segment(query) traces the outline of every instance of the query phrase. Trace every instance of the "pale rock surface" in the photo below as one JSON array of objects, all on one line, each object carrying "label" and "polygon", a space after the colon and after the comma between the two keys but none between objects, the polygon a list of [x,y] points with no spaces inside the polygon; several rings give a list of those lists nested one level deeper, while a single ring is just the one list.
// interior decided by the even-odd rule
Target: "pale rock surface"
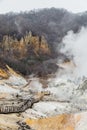
[{"label": "pale rock surface", "polygon": [[46,81],[48,84],[48,88],[43,88],[43,84],[40,83],[38,78],[34,78],[27,80],[20,75],[15,72],[11,69],[9,69],[9,77],[5,79],[5,78],[0,80],[0,104],[5,103],[5,101],[8,101],[7,104],[12,105],[10,101],[13,100],[15,104],[15,106],[17,105],[19,106],[17,99],[19,102],[19,99],[23,99],[22,102],[27,99],[31,97],[31,94],[35,99],[35,94],[39,92],[49,92],[49,95],[43,95],[43,98],[37,98],[38,100],[33,105],[31,108],[27,108],[24,112],[20,113],[8,114],[0,114],[0,130],[27,130],[31,129],[36,130],[87,130],[87,99],[87,85],[86,80],[80,85],[78,85],[73,82],[61,79],[62,78],[56,79],[50,79]]}]

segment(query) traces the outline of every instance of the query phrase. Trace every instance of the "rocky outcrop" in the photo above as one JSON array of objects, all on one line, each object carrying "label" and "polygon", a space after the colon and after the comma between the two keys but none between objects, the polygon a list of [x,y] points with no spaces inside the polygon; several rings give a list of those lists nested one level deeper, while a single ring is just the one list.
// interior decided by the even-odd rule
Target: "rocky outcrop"
[{"label": "rocky outcrop", "polygon": [[26,124],[30,126],[32,129],[37,130],[86,130],[87,128],[87,112],[83,113],[71,114],[64,114],[56,116],[46,118],[38,119],[27,119],[25,120]]},{"label": "rocky outcrop", "polygon": [[[32,105],[40,100],[45,94],[46,93],[31,93],[28,89],[29,86],[27,85],[29,85],[27,81],[22,76],[18,74],[12,69],[8,66],[7,67],[7,71],[4,71],[3,73],[7,74],[8,75],[10,75],[6,78],[8,79],[6,79],[2,76],[3,79],[0,82],[0,100],[1,98],[0,103],[0,114],[13,113],[17,113],[22,112],[31,107],[32,107]],[[2,74],[2,72],[1,70],[1,74]],[[27,91],[26,89],[27,86]]]},{"label": "rocky outcrop", "polygon": [[47,95],[47,93],[45,94],[46,93],[42,93],[38,94],[40,93],[33,95],[29,95],[29,93],[25,93],[25,95],[22,91],[20,96],[20,94],[16,95],[14,93],[14,95],[11,99],[4,97],[4,100],[3,97],[0,101],[0,114],[4,114],[15,113],[23,112],[28,109],[31,108],[34,103],[36,103],[41,100],[41,98],[45,95]]},{"label": "rocky outcrop", "polygon": [[51,117],[40,119],[28,119],[26,120],[26,124],[28,124],[32,129],[37,130],[54,130],[52,129],[57,130],[74,130],[74,122],[73,115],[69,115],[65,114],[66,115],[62,115]]},{"label": "rocky outcrop", "polygon": [[[0,67],[3,67],[3,64],[7,64],[16,71],[18,71],[22,74],[24,75],[28,75],[32,73],[39,76],[39,75],[41,76],[49,74],[55,72],[55,70],[57,70],[58,66],[54,63],[49,63],[44,64],[44,62],[50,58],[52,58],[51,51],[50,47],[47,41],[43,35],[41,36],[35,36],[30,32],[28,33],[27,33],[22,37],[19,39],[18,39],[14,36],[15,37],[7,36],[8,35],[4,36],[3,35],[3,39],[1,43],[0,44]],[[54,68],[56,69],[52,69],[53,68]]]},{"label": "rocky outcrop", "polygon": [[[9,114],[3,115],[5,114],[0,115],[0,129],[3,130],[12,130],[10,129],[15,130],[86,130],[87,128],[87,112],[81,112],[83,113],[69,114],[64,114],[60,115],[52,116],[45,118],[47,117],[43,118],[45,117],[38,118],[34,119],[36,118],[29,118],[22,115],[24,114]],[[29,114],[28,115],[29,117]]]},{"label": "rocky outcrop", "polygon": [[0,69],[0,78],[4,78],[7,79],[9,77],[8,73],[6,73],[4,69]]},{"label": "rocky outcrop", "polygon": [[2,43],[0,43],[1,53],[1,55],[5,55],[5,54],[10,56],[11,57],[18,59],[21,59],[26,57],[30,57],[32,54],[36,56],[36,57],[42,54],[44,55],[45,54],[50,55],[51,51],[50,53],[50,49],[49,46],[44,36],[38,37],[40,36],[32,36],[32,34],[30,31],[29,33],[25,33],[27,34],[19,40],[15,39],[17,38],[13,39],[12,37],[8,36],[4,36],[3,39]]}]

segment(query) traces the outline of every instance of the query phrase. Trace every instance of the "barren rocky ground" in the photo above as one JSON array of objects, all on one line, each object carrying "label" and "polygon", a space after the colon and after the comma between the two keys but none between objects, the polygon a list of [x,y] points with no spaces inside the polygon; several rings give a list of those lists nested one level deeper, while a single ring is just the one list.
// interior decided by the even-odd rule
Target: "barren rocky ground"
[{"label": "barren rocky ground", "polygon": [[87,107],[87,86],[87,81],[85,80],[80,83],[80,85],[77,84],[72,81],[71,81],[54,76],[55,77],[52,76],[47,79],[40,78],[34,77],[31,76],[25,79],[22,75],[18,74],[12,69],[8,66],[7,67],[7,71],[5,71],[1,69],[0,74],[1,79],[0,80],[0,126],[0,130],[86,130],[87,128],[87,116],[86,118],[87,111],[86,113]]}]

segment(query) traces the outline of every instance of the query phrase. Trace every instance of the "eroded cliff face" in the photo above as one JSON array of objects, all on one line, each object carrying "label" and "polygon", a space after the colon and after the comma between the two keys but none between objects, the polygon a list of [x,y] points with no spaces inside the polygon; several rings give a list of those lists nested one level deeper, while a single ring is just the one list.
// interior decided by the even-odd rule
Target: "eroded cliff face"
[{"label": "eroded cliff face", "polygon": [[[3,67],[3,64],[6,64],[13,68],[14,70],[18,71],[24,75],[28,75],[34,73],[32,74],[39,75],[45,75],[51,73],[53,73],[53,71],[56,71],[58,66],[54,63],[50,64],[51,63],[45,63],[45,61],[50,59],[51,57],[52,59],[52,55],[50,47],[47,42],[44,36],[33,36],[31,32],[29,32],[18,40],[17,39],[14,35],[14,37],[8,36],[3,36],[3,39],[1,43],[0,44],[0,66]],[[51,69],[54,67],[56,69]]]},{"label": "eroded cliff face", "polygon": [[33,55],[37,57],[41,55],[41,54],[43,55],[47,54],[45,55],[50,55],[51,51],[50,53],[50,49],[49,46],[44,36],[38,37],[40,36],[32,36],[32,33],[30,32],[28,33],[18,41],[15,37],[14,39],[10,36],[5,36],[4,35],[3,40],[0,44],[1,51],[0,49],[0,51],[2,55],[6,55],[5,54],[8,56],[9,55],[11,57],[18,59],[27,58],[25,57],[30,57],[32,55],[33,57]]}]

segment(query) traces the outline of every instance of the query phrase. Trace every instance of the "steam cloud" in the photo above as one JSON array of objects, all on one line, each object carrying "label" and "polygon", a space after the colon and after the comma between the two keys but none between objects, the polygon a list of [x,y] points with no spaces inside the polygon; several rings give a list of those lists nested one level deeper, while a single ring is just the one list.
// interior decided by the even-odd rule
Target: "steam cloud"
[{"label": "steam cloud", "polygon": [[[73,62],[73,64],[74,62],[76,66],[75,69],[71,68],[73,72],[73,73],[72,77],[77,78],[75,79],[80,78],[87,77],[87,28],[82,27],[80,31],[81,32],[76,33],[78,34],[73,33],[73,31],[69,31],[67,35],[63,38],[61,50],[61,52],[67,55]],[[69,72],[68,72],[69,74],[71,73]]]}]

